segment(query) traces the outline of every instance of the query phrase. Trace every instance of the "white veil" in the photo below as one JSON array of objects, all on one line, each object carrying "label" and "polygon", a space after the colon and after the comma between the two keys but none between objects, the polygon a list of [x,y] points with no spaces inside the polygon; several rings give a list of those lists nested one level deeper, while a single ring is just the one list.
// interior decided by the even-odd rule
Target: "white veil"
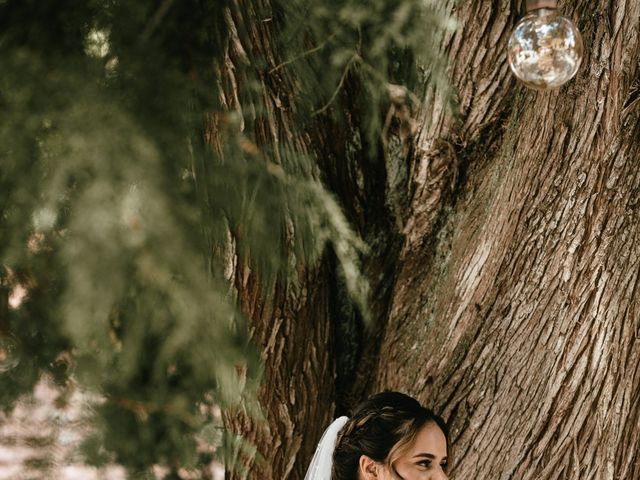
[{"label": "white veil", "polygon": [[331,480],[333,454],[338,433],[347,421],[349,417],[342,416],[332,422],[330,426],[325,431],[317,447],[313,458],[305,476],[305,480]]}]

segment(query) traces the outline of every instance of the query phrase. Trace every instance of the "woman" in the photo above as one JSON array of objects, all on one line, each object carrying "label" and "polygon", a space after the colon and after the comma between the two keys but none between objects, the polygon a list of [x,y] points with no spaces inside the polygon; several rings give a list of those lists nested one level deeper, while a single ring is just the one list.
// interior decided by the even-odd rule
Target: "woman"
[{"label": "woman", "polygon": [[333,422],[321,439],[306,476],[305,480],[441,480],[447,478],[448,431],[443,420],[433,412],[421,406],[415,399],[398,392],[384,392],[372,396],[358,407],[351,418],[342,417]]}]

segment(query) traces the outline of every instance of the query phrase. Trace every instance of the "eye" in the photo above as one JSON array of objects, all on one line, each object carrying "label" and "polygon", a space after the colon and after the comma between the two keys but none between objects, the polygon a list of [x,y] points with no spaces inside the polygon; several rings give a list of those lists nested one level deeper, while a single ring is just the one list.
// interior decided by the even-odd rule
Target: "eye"
[{"label": "eye", "polygon": [[432,464],[431,460],[427,459],[426,459],[419,462],[418,461],[418,465],[423,467],[427,469],[431,468]]},{"label": "eye", "polygon": [[441,467],[444,472],[447,473],[448,469],[448,462],[445,461],[440,464]]}]

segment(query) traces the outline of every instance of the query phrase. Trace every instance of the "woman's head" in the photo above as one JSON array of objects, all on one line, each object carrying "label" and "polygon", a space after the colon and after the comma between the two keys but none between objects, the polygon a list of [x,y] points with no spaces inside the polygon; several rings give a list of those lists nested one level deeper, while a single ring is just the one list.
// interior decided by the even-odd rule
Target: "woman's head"
[{"label": "woman's head", "polygon": [[416,479],[437,480],[446,478],[448,443],[448,434],[446,425],[442,419],[431,411],[421,406],[415,399],[397,392],[382,392],[371,397],[360,405],[338,435],[333,457],[332,480],[388,480],[395,479],[412,480]]}]

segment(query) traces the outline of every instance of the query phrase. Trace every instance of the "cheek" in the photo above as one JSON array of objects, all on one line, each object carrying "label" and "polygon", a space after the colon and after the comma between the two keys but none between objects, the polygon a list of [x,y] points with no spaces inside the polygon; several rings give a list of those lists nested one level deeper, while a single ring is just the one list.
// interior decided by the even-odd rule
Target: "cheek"
[{"label": "cheek", "polygon": [[439,479],[441,478],[434,469],[425,470],[424,468],[411,464],[399,464],[395,466],[399,477],[395,477],[391,474],[388,478],[392,480],[426,480]]},{"label": "cheek", "polygon": [[[409,464],[405,464],[399,463],[396,467],[396,471],[402,480],[424,480],[429,478],[428,473],[423,470],[418,468],[413,465]],[[398,477],[394,477],[391,474],[390,478],[394,480],[398,480]]]},{"label": "cheek", "polygon": [[400,467],[396,465],[395,469],[399,476],[395,476],[389,469],[385,467],[383,474],[380,480],[413,480],[414,478],[407,470]]}]

